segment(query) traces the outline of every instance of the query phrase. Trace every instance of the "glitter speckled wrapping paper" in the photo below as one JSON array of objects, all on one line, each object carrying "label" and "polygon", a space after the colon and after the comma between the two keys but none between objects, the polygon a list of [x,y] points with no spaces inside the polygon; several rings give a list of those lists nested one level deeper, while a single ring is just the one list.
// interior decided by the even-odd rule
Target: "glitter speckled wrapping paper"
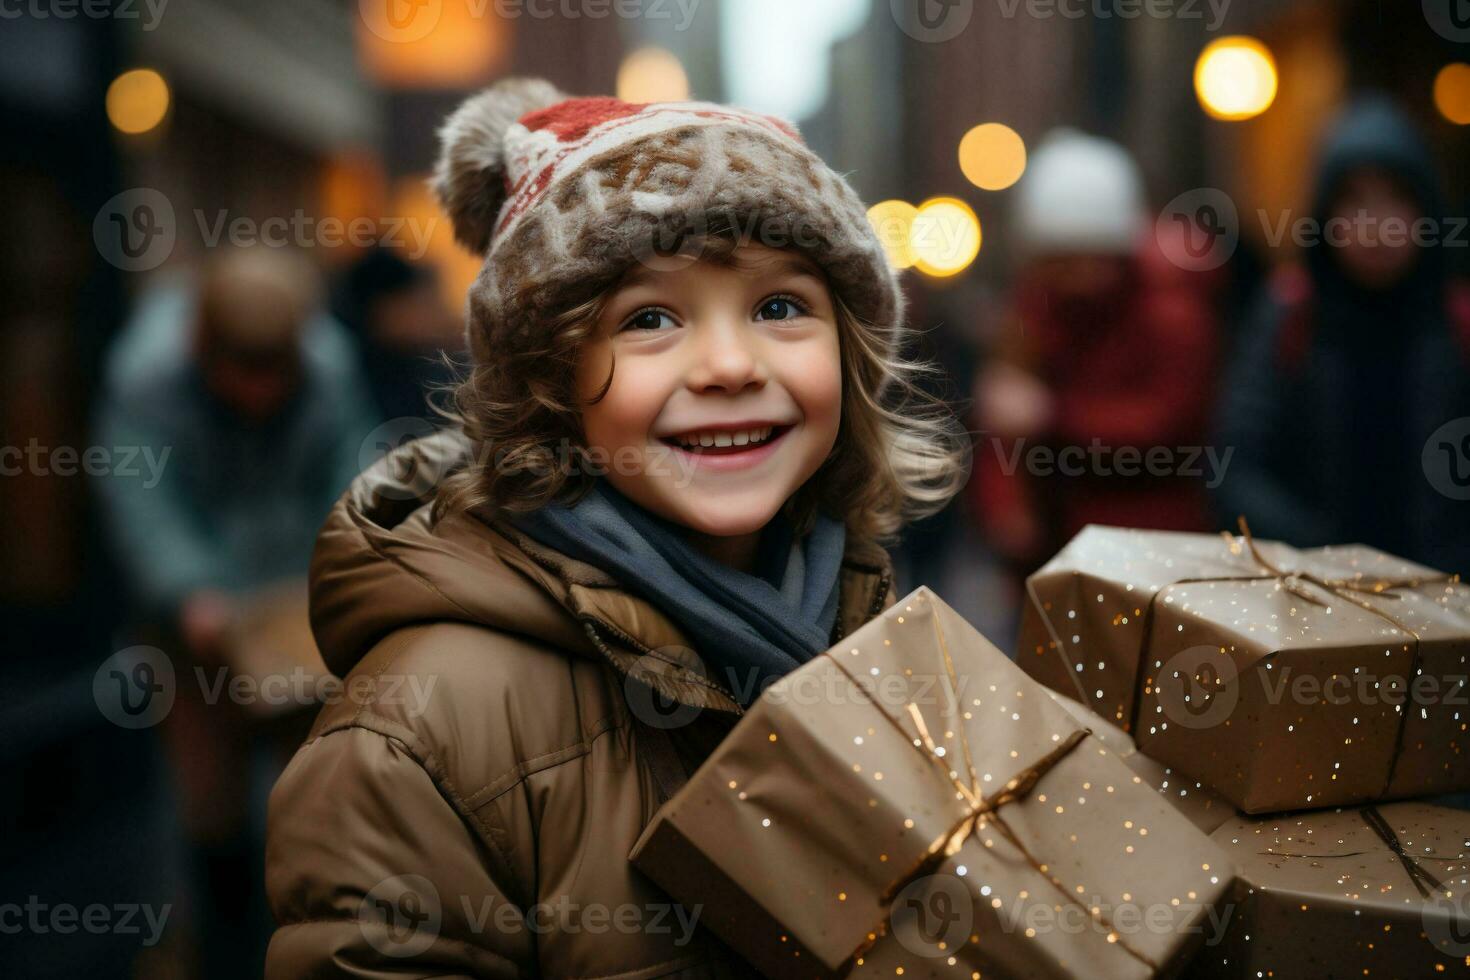
[{"label": "glitter speckled wrapping paper", "polygon": [[[1272,576],[1245,548],[1216,536],[1089,526],[1029,581],[1018,652],[1020,666],[1041,681],[1128,729],[1142,752],[1199,780],[1247,812],[1260,813],[1427,795],[1470,788],[1470,695],[1470,594],[1463,585],[1435,581],[1378,594],[1352,592],[1352,600],[1305,581]],[[1297,551],[1274,541],[1255,544],[1273,566],[1334,580],[1433,578],[1441,574],[1359,545]]]},{"label": "glitter speckled wrapping paper", "polygon": [[[703,921],[768,976],[1043,977],[1151,977],[1175,968],[1202,939],[1213,901],[1227,890],[1233,874],[1213,843],[931,591],[921,588],[826,653],[774,685],[652,822],[632,854],[635,864],[685,905],[701,907]],[[944,842],[972,810],[954,780],[999,803],[951,852],[916,870],[935,841]],[[1051,763],[1032,785],[1006,790],[1045,759]],[[950,698],[945,650],[954,666],[958,698]]]},{"label": "glitter speckled wrapping paper", "polygon": [[[1196,959],[1190,975],[1201,980],[1267,977],[1281,978],[1364,977],[1381,979],[1470,976],[1470,812],[1418,803],[1396,804],[1231,821],[1212,836],[1235,860],[1244,902],[1221,943],[1205,948]],[[1402,858],[1384,835],[1392,835],[1403,852]]]},{"label": "glitter speckled wrapping paper", "polygon": [[1238,815],[1236,809],[1226,800],[1198,781],[1139,752],[1130,735],[1073,699],[1048,689],[1047,693],[1069,712],[1147,785],[1153,788],[1202,832],[1209,834]]}]

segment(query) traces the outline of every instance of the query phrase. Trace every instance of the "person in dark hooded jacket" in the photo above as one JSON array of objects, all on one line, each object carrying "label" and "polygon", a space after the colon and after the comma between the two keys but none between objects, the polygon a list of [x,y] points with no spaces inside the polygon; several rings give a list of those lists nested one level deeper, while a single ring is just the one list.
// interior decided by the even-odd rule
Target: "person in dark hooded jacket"
[{"label": "person in dark hooded jacket", "polygon": [[1447,220],[1430,153],[1412,123],[1389,101],[1372,96],[1350,105],[1330,131],[1323,148],[1313,211],[1314,240],[1307,243],[1303,265],[1277,276],[1236,352],[1222,400],[1219,438],[1236,452],[1217,495],[1223,519],[1245,514],[1255,533],[1301,546],[1357,542],[1454,573],[1470,568],[1470,522],[1449,478],[1470,460],[1444,457],[1462,451],[1441,428],[1462,418],[1470,433],[1470,378],[1465,325],[1470,323],[1466,293],[1447,274],[1445,247],[1455,226]]}]

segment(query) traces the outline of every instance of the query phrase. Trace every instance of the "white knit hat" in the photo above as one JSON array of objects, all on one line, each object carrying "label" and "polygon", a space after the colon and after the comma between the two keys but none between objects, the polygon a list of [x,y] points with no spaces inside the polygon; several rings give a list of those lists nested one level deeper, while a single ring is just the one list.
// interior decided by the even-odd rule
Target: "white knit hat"
[{"label": "white knit hat", "polygon": [[1014,222],[1018,246],[1028,255],[1070,253],[1128,254],[1134,251],[1146,224],[1143,182],[1137,166],[1127,151],[1118,144],[1063,127],[1048,134],[1037,149],[1018,188]]}]

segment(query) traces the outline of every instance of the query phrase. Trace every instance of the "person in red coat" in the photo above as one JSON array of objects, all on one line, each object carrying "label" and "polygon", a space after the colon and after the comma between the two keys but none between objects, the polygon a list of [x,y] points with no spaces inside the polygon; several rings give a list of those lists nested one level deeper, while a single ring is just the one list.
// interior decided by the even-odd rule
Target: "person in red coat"
[{"label": "person in red coat", "polygon": [[1005,325],[990,364],[978,375],[975,396],[978,444],[973,491],[980,522],[997,554],[1021,575],[1034,569],[1087,523],[1161,529],[1206,530],[1210,526],[1206,490],[1229,462],[1222,450],[1204,445],[1217,353],[1216,326],[1203,282],[1168,263],[1146,222],[1142,183],[1135,164],[1120,146],[1078,133],[1060,130],[1042,143],[1020,188],[1016,225],[1024,255]]}]

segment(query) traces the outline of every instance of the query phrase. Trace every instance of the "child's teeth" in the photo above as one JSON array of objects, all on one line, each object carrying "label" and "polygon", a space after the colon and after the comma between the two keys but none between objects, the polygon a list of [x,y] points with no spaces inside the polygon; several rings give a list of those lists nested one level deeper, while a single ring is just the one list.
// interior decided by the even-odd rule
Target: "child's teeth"
[{"label": "child's teeth", "polygon": [[737,432],[706,432],[694,433],[678,436],[677,439],[680,444],[690,448],[705,447],[721,447],[742,446],[759,444],[769,439],[775,428],[771,426]]}]

